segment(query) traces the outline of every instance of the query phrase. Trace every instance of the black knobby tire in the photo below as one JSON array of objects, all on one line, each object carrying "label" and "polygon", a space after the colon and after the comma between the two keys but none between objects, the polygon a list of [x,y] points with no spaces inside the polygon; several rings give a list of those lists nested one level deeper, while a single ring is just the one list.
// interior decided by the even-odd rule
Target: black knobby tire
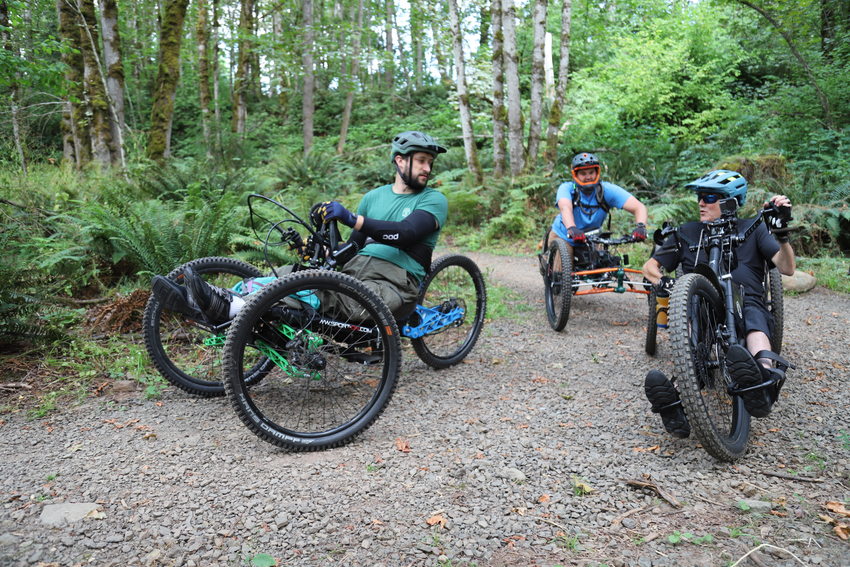
[{"label": "black knobby tire", "polygon": [[418,303],[425,307],[432,308],[446,305],[463,307],[465,311],[464,317],[456,322],[435,332],[416,339],[411,339],[412,347],[420,359],[431,367],[439,369],[446,368],[461,362],[475,346],[483,327],[486,313],[486,287],[483,275],[475,262],[469,258],[461,255],[445,255],[432,262],[431,270],[423,281]]},{"label": "black knobby tire", "polygon": [[767,307],[773,318],[773,332],[771,338],[771,347],[773,352],[780,355],[782,348],[784,328],[784,304],[782,280],[781,275],[777,268],[773,268],[767,272],[765,290],[765,302]]},{"label": "black knobby tire", "polygon": [[572,295],[573,248],[567,242],[560,238],[556,238],[549,246],[546,261],[546,272],[543,277],[544,281],[544,296],[548,320],[551,327],[556,331],[560,332],[566,325],[569,318]]},{"label": "black knobby tire", "polygon": [[698,274],[687,274],[678,279],[671,296],[669,315],[669,333],[672,345],[674,366],[676,370],[676,381],[691,428],[707,452],[719,460],[732,461],[743,455],[747,447],[750,428],[750,418],[740,397],[729,395],[728,386],[731,380],[725,362],[725,351],[719,332],[725,320],[724,304],[720,294],[707,278]]},{"label": "black knobby tire", "polygon": [[[173,385],[191,394],[203,397],[223,396],[225,391],[221,382],[221,345],[215,346],[207,345],[204,341],[214,336],[210,331],[181,315],[164,310],[158,300],[152,295],[145,308],[143,319],[143,331],[145,346],[158,372]],[[190,267],[207,281],[228,289],[241,280],[262,275],[259,269],[243,261],[224,257],[206,257],[187,262],[166,275],[170,280],[179,281],[185,268]],[[260,379],[268,366],[266,359],[258,358],[251,362],[248,382],[253,383]]]},{"label": "black knobby tire", "polygon": [[657,297],[655,289],[652,288],[648,297],[648,313],[646,334],[645,343],[645,352],[650,356],[655,356],[657,348]]},{"label": "black knobby tire", "polygon": [[[359,281],[345,274],[324,270],[305,270],[279,279],[252,296],[233,321],[228,332],[223,354],[224,384],[229,399],[241,421],[260,438],[278,446],[297,451],[319,450],[343,445],[373,424],[389,402],[396,387],[401,361],[400,336],[394,318],[384,303]],[[363,313],[366,319],[353,319],[333,313],[320,314],[311,310],[293,310],[291,305],[298,305],[291,296],[299,292],[334,293],[354,306],[353,312]],[[244,359],[261,349],[276,358],[277,362],[260,383],[249,389],[244,376]]]}]

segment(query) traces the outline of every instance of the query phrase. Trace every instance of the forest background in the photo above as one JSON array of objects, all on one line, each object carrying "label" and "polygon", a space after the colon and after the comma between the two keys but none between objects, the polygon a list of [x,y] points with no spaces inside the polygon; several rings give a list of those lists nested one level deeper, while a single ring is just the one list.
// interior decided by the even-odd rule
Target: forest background
[{"label": "forest background", "polygon": [[[555,187],[568,177],[572,154],[592,150],[604,161],[604,178],[627,188],[650,206],[650,227],[696,218],[696,201],[682,184],[718,166],[742,171],[751,184],[746,213],[753,213],[769,194],[782,192],[793,200],[795,221],[806,228],[792,236],[803,269],[812,270],[824,285],[849,292],[846,256],[850,243],[850,5],[844,0],[616,0],[604,1],[418,0],[0,0],[0,249],[0,344],[7,392],[35,386],[15,377],[39,375],[37,412],[49,411],[65,395],[92,392],[101,377],[134,376],[155,393],[160,386],[137,339],[114,331],[133,331],[152,274],[164,274],[188,259],[212,255],[235,256],[258,264],[262,257],[247,222],[246,195],[256,191],[282,200],[303,213],[315,202],[336,197],[352,207],[367,190],[390,181],[389,140],[406,129],[426,130],[452,149],[439,159],[432,184],[447,195],[451,208],[444,241],[468,249],[508,247],[531,254],[554,213]],[[629,231],[629,215],[616,214],[615,230]],[[648,255],[647,245],[632,249],[633,265]]]}]

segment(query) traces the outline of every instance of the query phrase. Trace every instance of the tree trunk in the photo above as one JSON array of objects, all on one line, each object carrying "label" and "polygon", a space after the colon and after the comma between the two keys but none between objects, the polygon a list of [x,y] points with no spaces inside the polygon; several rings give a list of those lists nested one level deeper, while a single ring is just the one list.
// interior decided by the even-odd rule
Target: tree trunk
[{"label": "tree trunk", "polygon": [[206,156],[209,160],[213,157],[210,127],[210,110],[211,102],[209,60],[208,49],[207,8],[205,0],[197,0],[198,17],[196,31],[196,37],[198,53],[199,100],[201,115],[202,130]]},{"label": "tree trunk", "polygon": [[492,109],[493,123],[493,152],[494,168],[493,173],[495,177],[499,178],[503,176],[505,171],[506,151],[505,133],[507,128],[507,115],[504,100],[504,60],[502,14],[502,0],[492,0],[491,7],[493,88],[493,105]]},{"label": "tree trunk", "polygon": [[231,128],[233,132],[240,136],[244,136],[247,119],[247,95],[250,83],[251,39],[253,32],[253,0],[241,0],[241,6],[238,39],[238,55],[233,90],[233,111]]},{"label": "tree trunk", "polygon": [[461,31],[456,0],[448,0],[450,24],[452,32],[454,57],[457,76],[456,85],[459,101],[459,106],[465,153],[469,170],[474,174],[478,185],[482,182],[483,178],[477,154],[465,75],[465,67]]},{"label": "tree trunk", "polygon": [[393,34],[394,7],[393,0],[385,0],[385,17],[384,28],[385,50],[385,57],[384,80],[385,86],[388,92],[392,92],[394,81],[394,57]]},{"label": "tree trunk", "polygon": [[348,89],[342,117],[338,144],[336,150],[337,154],[342,154],[345,146],[353,105],[354,96],[358,79],[359,70],[360,46],[363,22],[364,0],[359,0],[357,7],[357,15],[356,17],[357,27],[354,33],[350,71],[348,82]]},{"label": "tree trunk", "polygon": [[64,77],[68,85],[68,99],[65,104],[68,115],[68,120],[63,152],[63,157],[80,169],[91,161],[91,140],[89,123],[83,101],[85,96],[82,88],[83,66],[80,43],[81,37],[79,31],[80,21],[76,8],[65,0],[56,0],[59,25],[59,34],[65,44],[69,49],[63,50],[61,57],[62,61],[65,65]]},{"label": "tree trunk", "polygon": [[[28,174],[28,165],[20,130],[20,120],[18,102],[18,93],[17,72],[14,72],[16,76],[9,79],[9,95],[11,106],[11,117],[13,132],[14,143],[19,157],[24,177]],[[9,10],[6,0],[0,0],[0,40],[2,40],[3,48],[9,52],[13,60],[15,57],[15,49],[12,44],[11,40]]]},{"label": "tree trunk", "polygon": [[508,145],[511,176],[517,176],[522,172],[525,162],[523,143],[523,131],[519,82],[518,73],[518,61],[516,43],[515,20],[515,9],[513,0],[503,0],[502,5],[503,9],[502,22],[504,49],[505,71],[507,79],[508,121]]},{"label": "tree trunk", "polygon": [[124,169],[126,165],[125,159],[123,134],[125,127],[124,92],[124,72],[121,51],[121,45],[118,24],[118,10],[116,0],[103,0],[102,7],[102,22],[104,61],[106,69],[106,88],[110,111],[112,165],[116,165]]},{"label": "tree trunk", "polygon": [[91,133],[92,155],[94,160],[105,166],[112,165],[112,152],[113,140],[108,97],[100,67],[99,54],[99,38],[97,22],[93,0],[78,0],[77,9],[82,20],[80,45],[84,68],[84,85],[88,106],[87,110],[91,118]]},{"label": "tree trunk", "polygon": [[302,0],[303,18],[303,43],[302,60],[304,75],[303,81],[302,112],[302,124],[304,144],[304,156],[308,155],[312,148],[313,138],[313,118],[315,110],[314,96],[315,84],[313,57],[314,34],[313,27],[313,0]]},{"label": "tree trunk", "polygon": [[816,77],[805,59],[799,51],[790,33],[780,27],[778,20],[773,16],[763,7],[748,0],[736,0],[740,3],[756,11],[770,23],[785,40],[794,56],[800,64],[816,92],[824,117],[824,125],[831,130],[835,129],[832,117],[829,101],[825,94],[820,87]]},{"label": "tree trunk", "polygon": [[419,4],[413,3],[411,6],[411,20],[410,24],[412,44],[413,66],[413,81],[415,90],[421,89],[422,85],[422,78],[424,71],[424,44],[423,40],[424,30],[423,21],[424,15]]},{"label": "tree trunk", "polygon": [[[431,25],[432,34],[434,42],[433,44],[434,54],[437,61],[437,66],[442,85],[449,85],[451,81],[450,73],[448,71],[449,65],[445,54],[442,48],[443,42],[443,35],[441,32],[441,23],[438,17],[429,18]],[[432,3],[429,0],[429,7],[433,14],[440,13],[443,9],[439,1]]]},{"label": "tree trunk", "polygon": [[160,161],[170,156],[170,140],[174,106],[174,100],[180,72],[180,50],[182,39],[184,22],[188,0],[167,0],[160,37],[158,74],[156,80],[152,104],[151,119],[147,151],[148,156],[152,159]]},{"label": "tree trunk", "polygon": [[563,0],[561,13],[560,56],[558,75],[558,84],[550,111],[548,124],[546,150],[544,155],[547,171],[551,172],[554,168],[557,160],[558,134],[561,127],[562,110],[565,102],[568,81],[571,29],[571,0]]},{"label": "tree trunk", "polygon": [[536,164],[542,127],[543,102],[544,94],[544,49],[547,0],[535,0],[532,19],[533,30],[532,70],[530,95],[531,103],[529,124],[528,157],[525,167],[527,171],[532,171]]}]

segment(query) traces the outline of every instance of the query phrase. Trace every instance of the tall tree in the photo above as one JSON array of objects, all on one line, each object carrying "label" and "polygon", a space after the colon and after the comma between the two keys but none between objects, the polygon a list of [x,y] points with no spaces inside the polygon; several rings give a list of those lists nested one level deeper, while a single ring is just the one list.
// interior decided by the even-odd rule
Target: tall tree
[{"label": "tall tree", "polygon": [[546,149],[544,156],[547,171],[553,171],[557,159],[558,136],[562,120],[562,110],[565,102],[569,76],[570,47],[571,33],[572,5],[571,0],[563,0],[561,12],[561,28],[559,54],[558,84],[550,110],[548,123]]},{"label": "tall tree", "polygon": [[302,58],[303,71],[302,120],[304,155],[308,155],[312,148],[313,138],[313,121],[315,109],[314,95],[315,91],[315,81],[313,57],[314,39],[313,0],[302,0],[303,35]]},{"label": "tall tree", "polygon": [[391,92],[394,82],[395,60],[394,53],[393,36],[394,26],[395,8],[393,0],[385,0],[384,40],[385,46],[384,83],[387,90]]},{"label": "tall tree", "polygon": [[505,171],[506,149],[505,133],[507,128],[507,115],[504,100],[504,62],[503,39],[503,27],[502,23],[503,15],[502,0],[491,0],[492,52],[493,88],[493,105],[492,109],[493,123],[493,150],[494,168],[493,173],[495,177],[502,177]]},{"label": "tall tree", "polygon": [[347,136],[353,105],[354,96],[358,79],[360,63],[360,47],[363,24],[363,20],[364,0],[358,0],[356,11],[356,27],[352,42],[353,44],[350,65],[350,71],[347,80],[348,85],[341,123],[339,138],[336,150],[339,155],[343,152]]},{"label": "tall tree", "polygon": [[240,17],[238,37],[238,53],[236,70],[233,89],[233,102],[232,131],[239,135],[244,135],[247,121],[247,95],[251,82],[252,37],[254,32],[254,20],[253,16],[254,6],[253,0],[240,0]]},{"label": "tall tree", "polygon": [[97,19],[93,0],[78,0],[76,7],[80,17],[81,24],[79,31],[81,35],[80,46],[84,68],[84,85],[87,103],[87,112],[90,117],[92,153],[93,159],[102,165],[107,166],[112,164],[112,153],[114,145],[110,115],[110,105],[104,79],[101,70],[99,52],[99,37]]},{"label": "tall tree", "polygon": [[206,157],[212,158],[212,144],[210,126],[210,109],[211,103],[209,59],[208,48],[209,41],[208,36],[207,9],[206,0],[197,0],[197,7],[198,13],[196,31],[196,36],[198,55],[199,102],[200,106],[202,128]]},{"label": "tall tree", "polygon": [[119,165],[122,169],[125,167],[124,144],[125,113],[124,108],[124,70],[122,60],[121,44],[118,26],[118,9],[116,0],[102,0],[102,21],[104,61],[106,69],[106,93],[110,111],[111,137],[111,151],[113,165]]},{"label": "tall tree", "polygon": [[[23,174],[26,176],[28,172],[27,158],[25,153],[21,134],[18,97],[18,77],[12,76],[8,80],[11,117],[15,147],[18,154]],[[12,54],[12,59],[16,58],[15,55],[15,50],[11,40],[11,25],[9,15],[9,8],[6,0],[0,0],[0,40],[3,48]],[[13,75],[17,75],[17,71],[13,71]]]},{"label": "tall tree", "polygon": [[175,95],[180,73],[180,50],[182,39],[184,22],[188,0],[166,0],[160,36],[158,72],[154,89],[151,114],[151,122],[148,140],[147,153],[150,158],[159,161],[170,156],[171,136]]},{"label": "tall tree", "polygon": [[536,163],[542,127],[543,102],[544,96],[544,45],[546,32],[545,28],[547,8],[547,0],[536,0],[534,4],[532,21],[533,25],[533,42],[530,102],[528,157],[525,167],[529,170],[533,169]]},{"label": "tall tree", "polygon": [[456,72],[456,85],[459,102],[459,107],[464,145],[468,168],[475,176],[477,183],[481,183],[483,178],[476,148],[465,73],[465,66],[463,50],[462,35],[456,0],[448,0],[450,24],[453,38],[453,47]]},{"label": "tall tree", "polygon": [[519,86],[518,59],[516,42],[515,7],[513,0],[502,0],[503,9],[502,20],[505,72],[507,78],[508,124],[508,145],[511,175],[516,176],[520,174],[524,167],[525,160],[523,142],[523,132],[520,90]]},{"label": "tall tree", "polygon": [[62,61],[65,65],[64,77],[68,86],[68,96],[63,109],[63,131],[63,158],[80,169],[91,161],[91,141],[89,123],[84,101],[83,82],[83,63],[80,45],[79,16],[75,6],[66,0],[56,0],[59,25],[59,35],[67,47],[62,52]]}]

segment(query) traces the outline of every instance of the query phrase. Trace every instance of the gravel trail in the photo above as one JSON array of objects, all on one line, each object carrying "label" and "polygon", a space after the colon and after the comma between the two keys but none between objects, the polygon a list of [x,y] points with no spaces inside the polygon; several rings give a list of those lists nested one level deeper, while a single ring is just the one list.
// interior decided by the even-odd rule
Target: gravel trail
[{"label": "gravel trail", "polygon": [[[170,387],[158,400],[147,400],[138,392],[113,392],[35,421],[14,413],[0,420],[0,566],[235,566],[260,564],[269,556],[290,566],[582,566],[654,567],[730,565],[760,544],[766,544],[737,565],[838,566],[850,564],[850,547],[824,518],[850,524],[833,502],[850,504],[850,387],[850,297],[820,288],[799,296],[785,296],[785,355],[797,364],[772,415],[754,422],[749,452],[735,464],[715,462],[694,440],[668,437],[642,394],[643,375],[654,366],[670,371],[668,338],[659,332],[659,353],[654,359],[643,354],[645,299],[633,294],[578,297],[564,333],[553,333],[546,322],[539,275],[532,258],[470,254],[489,275],[489,283],[513,290],[509,316],[488,322],[478,345],[464,364],[441,372],[428,369],[407,348],[401,381],[393,400],[376,424],[346,447],[318,453],[289,453],[258,440],[240,423],[225,399],[199,400]],[[627,481],[651,482],[659,491],[637,487]]]}]

